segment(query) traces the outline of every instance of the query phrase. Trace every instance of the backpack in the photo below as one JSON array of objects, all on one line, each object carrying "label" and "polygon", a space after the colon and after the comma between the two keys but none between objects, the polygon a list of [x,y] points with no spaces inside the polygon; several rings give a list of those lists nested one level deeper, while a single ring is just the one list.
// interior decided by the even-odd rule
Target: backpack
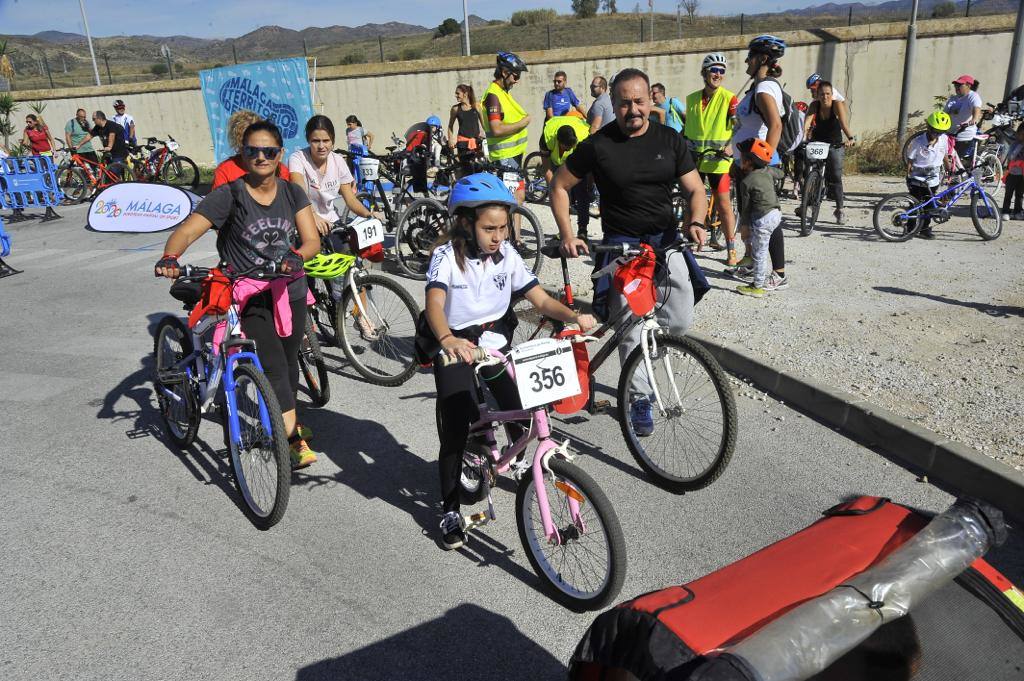
[{"label": "backpack", "polygon": [[795,107],[793,99],[783,88],[781,83],[775,78],[770,77],[754,83],[752,89],[754,93],[751,99],[751,109],[764,118],[757,106],[756,87],[760,82],[771,81],[779,85],[782,95],[783,108],[782,121],[782,130],[777,149],[780,156],[793,152],[803,139],[803,132],[799,112]]}]

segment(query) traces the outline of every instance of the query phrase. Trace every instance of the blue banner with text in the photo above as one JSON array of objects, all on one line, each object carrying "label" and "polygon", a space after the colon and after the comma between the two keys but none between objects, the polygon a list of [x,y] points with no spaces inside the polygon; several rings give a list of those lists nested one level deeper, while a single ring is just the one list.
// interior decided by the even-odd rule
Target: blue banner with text
[{"label": "blue banner with text", "polygon": [[215,160],[219,163],[236,153],[229,143],[228,126],[230,117],[235,111],[247,109],[276,124],[281,130],[286,149],[282,162],[287,163],[288,154],[305,146],[304,125],[313,114],[312,101],[307,62],[302,57],[240,64],[200,71],[199,75],[213,142]]}]

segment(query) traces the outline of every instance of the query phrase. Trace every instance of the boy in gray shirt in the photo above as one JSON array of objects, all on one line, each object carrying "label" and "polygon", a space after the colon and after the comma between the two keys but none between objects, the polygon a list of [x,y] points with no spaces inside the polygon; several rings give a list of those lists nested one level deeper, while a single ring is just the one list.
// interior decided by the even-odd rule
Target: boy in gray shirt
[{"label": "boy in gray shirt", "polygon": [[752,282],[737,287],[737,292],[743,295],[759,298],[776,289],[774,279],[777,275],[771,271],[768,254],[769,241],[773,232],[780,227],[782,215],[778,198],[776,194],[773,174],[767,167],[773,155],[773,149],[763,140],[755,138],[739,143],[738,148],[742,155],[740,170],[743,174],[738,185],[739,202],[741,207],[740,226],[750,229],[753,266],[749,272],[737,271],[736,276],[743,278],[752,275]]}]

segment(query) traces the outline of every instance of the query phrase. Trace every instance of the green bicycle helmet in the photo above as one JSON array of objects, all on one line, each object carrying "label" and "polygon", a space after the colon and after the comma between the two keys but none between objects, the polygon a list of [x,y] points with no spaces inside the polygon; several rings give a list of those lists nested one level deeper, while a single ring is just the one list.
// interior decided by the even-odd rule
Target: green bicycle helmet
[{"label": "green bicycle helmet", "polygon": [[353,255],[338,253],[319,254],[304,263],[304,269],[307,275],[315,278],[326,279],[332,279],[344,275],[354,263],[357,258]]},{"label": "green bicycle helmet", "polygon": [[926,118],[926,123],[931,130],[938,132],[944,132],[950,129],[952,124],[951,117],[945,112],[941,110],[935,110]]}]

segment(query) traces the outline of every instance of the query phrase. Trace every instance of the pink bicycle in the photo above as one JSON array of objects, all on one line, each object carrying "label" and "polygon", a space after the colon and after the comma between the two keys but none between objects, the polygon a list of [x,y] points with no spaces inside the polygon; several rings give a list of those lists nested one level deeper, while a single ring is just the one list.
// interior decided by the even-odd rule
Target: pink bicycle
[{"label": "pink bicycle", "polygon": [[[494,411],[488,406],[477,381],[480,419],[471,426],[460,482],[461,502],[467,506],[487,500],[488,510],[461,517],[465,532],[496,519],[491,494],[499,474],[508,473],[518,481],[515,508],[519,534],[531,566],[541,579],[544,590],[555,600],[578,612],[603,607],[620,592],[627,564],[622,529],[609,500],[593,479],[573,464],[567,441],[554,442],[547,410],[550,404],[580,392],[570,341],[547,338],[519,345],[507,357],[500,352],[477,348],[475,366],[477,374],[485,366],[503,365],[517,383],[524,410]],[[529,429],[511,444],[499,448],[496,436],[497,426],[514,422],[529,422]],[[524,455],[528,444],[538,440],[532,459]],[[460,361],[444,355],[438,359],[446,364]]]}]

